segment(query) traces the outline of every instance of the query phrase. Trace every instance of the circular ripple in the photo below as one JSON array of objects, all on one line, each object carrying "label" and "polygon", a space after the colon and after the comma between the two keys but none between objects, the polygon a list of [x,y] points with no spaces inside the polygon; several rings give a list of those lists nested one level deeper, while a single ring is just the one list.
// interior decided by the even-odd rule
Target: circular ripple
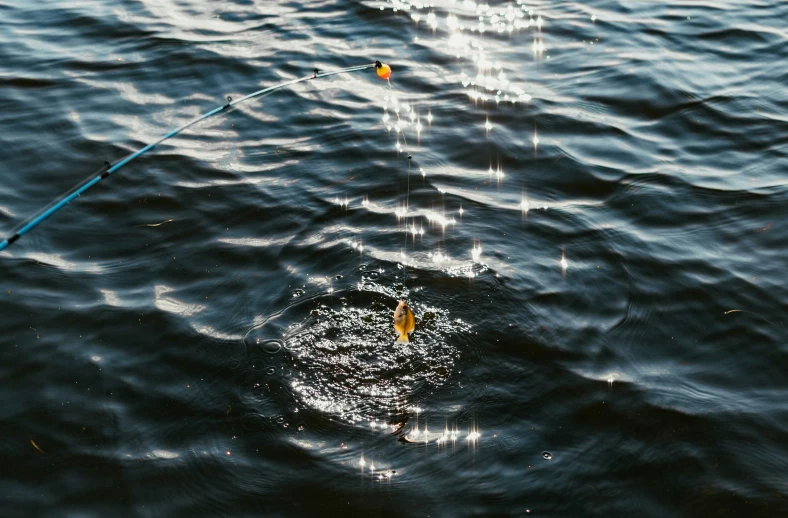
[{"label": "circular ripple", "polygon": [[245,431],[254,433],[258,432],[264,428],[266,424],[266,418],[258,414],[254,413],[250,413],[243,416],[242,421],[242,426]]},{"label": "circular ripple", "polygon": [[397,303],[398,291],[367,281],[359,289],[338,296],[309,299],[289,307],[279,318],[287,322],[283,339],[292,372],[289,381],[294,394],[305,406],[354,421],[380,417],[392,410],[408,406],[418,393],[443,384],[452,373],[460,353],[462,334],[470,330],[470,325],[457,319],[452,320],[446,310],[425,305],[413,300],[409,301],[417,317],[417,325],[409,343],[396,343],[392,322],[393,313]]}]

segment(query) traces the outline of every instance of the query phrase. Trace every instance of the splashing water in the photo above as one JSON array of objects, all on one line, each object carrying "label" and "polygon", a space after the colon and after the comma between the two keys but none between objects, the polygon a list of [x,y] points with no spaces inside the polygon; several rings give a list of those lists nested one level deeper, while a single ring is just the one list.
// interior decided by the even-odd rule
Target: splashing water
[{"label": "splashing water", "polygon": [[[415,398],[444,383],[451,375],[462,352],[463,334],[470,331],[470,325],[458,319],[451,320],[446,310],[428,306],[417,301],[409,301],[417,316],[417,326],[410,343],[396,343],[391,319],[398,298],[393,290],[375,283],[361,283],[357,291],[347,292],[339,296],[324,296],[291,306],[282,316],[291,322],[283,338],[292,372],[289,382],[297,399],[306,407],[332,414],[351,422],[367,421],[387,416],[391,412],[408,406]],[[299,313],[305,315],[299,320]]]}]

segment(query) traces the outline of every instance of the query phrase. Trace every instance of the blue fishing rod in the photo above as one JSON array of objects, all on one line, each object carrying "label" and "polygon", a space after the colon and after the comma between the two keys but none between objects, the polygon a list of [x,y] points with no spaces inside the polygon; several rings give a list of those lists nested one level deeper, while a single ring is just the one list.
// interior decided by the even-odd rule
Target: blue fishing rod
[{"label": "blue fishing rod", "polygon": [[178,134],[196,124],[215,115],[226,112],[231,108],[250,99],[263,97],[270,94],[279,89],[302,82],[338,74],[360,71],[376,67],[379,77],[388,80],[391,73],[390,67],[377,61],[375,63],[355,66],[333,71],[322,72],[317,69],[310,75],[284,82],[277,85],[260,90],[235,100],[228,96],[227,103],[204,114],[171,131],[156,141],[132,153],[114,164],[105,161],[103,167],[75,187],[68,193],[33,217],[29,218],[15,233],[0,243],[0,251],[7,248],[48,218],[54,214],[99,182],[129,163],[152,149],[162,142]]}]

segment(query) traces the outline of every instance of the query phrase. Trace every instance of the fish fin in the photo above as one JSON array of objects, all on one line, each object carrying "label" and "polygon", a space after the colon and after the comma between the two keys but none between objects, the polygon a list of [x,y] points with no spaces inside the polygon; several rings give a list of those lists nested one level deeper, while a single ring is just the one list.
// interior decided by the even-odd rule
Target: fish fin
[{"label": "fish fin", "polygon": [[409,343],[409,341],[407,333],[404,333],[398,337],[396,341],[398,343]]}]

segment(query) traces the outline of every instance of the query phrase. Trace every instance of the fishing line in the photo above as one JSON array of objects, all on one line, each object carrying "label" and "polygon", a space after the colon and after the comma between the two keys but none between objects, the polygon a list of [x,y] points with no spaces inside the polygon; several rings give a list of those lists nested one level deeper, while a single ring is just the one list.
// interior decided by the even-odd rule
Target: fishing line
[{"label": "fishing line", "polygon": [[[411,173],[411,156],[409,151],[409,147],[406,140],[405,141],[406,147],[406,151],[408,154],[408,169],[407,173],[406,192],[406,208],[409,207],[409,193],[410,195],[409,181]],[[404,130],[403,132],[403,138],[405,140]]]},{"label": "fishing line", "polygon": [[[410,195],[409,181],[411,173],[411,164],[412,156],[410,152],[406,137],[406,128],[403,127],[401,131],[403,140],[405,144],[405,152],[407,155],[408,165],[408,169],[406,173],[406,193],[405,214],[407,214],[409,207],[409,193]],[[406,288],[407,282],[407,272],[406,261],[403,259],[403,287]],[[407,251],[408,239],[408,228],[407,217],[405,217],[405,247]],[[397,117],[398,126],[402,126],[402,120],[398,112]],[[414,232],[414,247],[416,236]],[[399,136],[397,143],[399,146]]]},{"label": "fishing line", "polygon": [[166,140],[171,138],[194,125],[217,114],[225,113],[235,106],[251,99],[264,97],[282,88],[306,81],[338,74],[355,72],[374,68],[378,68],[378,76],[388,81],[391,72],[390,67],[377,61],[376,63],[355,66],[328,72],[321,72],[316,68],[312,74],[278,84],[255,92],[235,100],[228,96],[227,103],[191,120],[185,124],[174,129],[157,140],[130,154],[114,164],[106,160],[103,166],[65,194],[24,222],[15,233],[0,243],[0,251],[7,248],[48,218],[57,212],[103,179],[114,173],[133,160],[141,156]]}]

